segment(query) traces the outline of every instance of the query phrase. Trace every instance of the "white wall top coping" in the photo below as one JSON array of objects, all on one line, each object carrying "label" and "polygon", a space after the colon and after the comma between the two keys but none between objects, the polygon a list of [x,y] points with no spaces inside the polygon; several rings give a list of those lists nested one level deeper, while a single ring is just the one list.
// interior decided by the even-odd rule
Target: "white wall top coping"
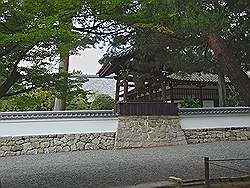
[{"label": "white wall top coping", "polygon": [[[19,120],[40,119],[63,119],[96,118],[107,118],[116,117],[119,115],[112,110],[80,110],[78,111],[33,111],[11,112],[0,112],[0,121],[5,120]],[[179,114],[180,116],[201,115],[216,115],[241,113],[242,114],[246,114],[250,113],[250,107],[213,107],[209,108],[180,108],[179,110]]]},{"label": "white wall top coping", "polygon": [[30,119],[61,119],[88,118],[104,118],[117,117],[117,114],[112,110],[81,110],[77,111],[32,111],[12,112],[0,112],[0,121],[3,120],[18,120],[23,119],[21,120]]},{"label": "white wall top coping", "polygon": [[250,107],[211,107],[209,108],[180,108],[179,111],[179,115],[186,115],[184,116],[193,115],[207,115],[211,114],[212,115],[233,114],[237,113],[246,114],[250,113]]}]

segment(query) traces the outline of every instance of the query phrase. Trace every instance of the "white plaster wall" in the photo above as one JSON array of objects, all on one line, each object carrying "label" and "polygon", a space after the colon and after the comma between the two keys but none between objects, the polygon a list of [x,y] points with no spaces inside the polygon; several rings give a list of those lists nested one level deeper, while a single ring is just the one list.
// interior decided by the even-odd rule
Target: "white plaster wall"
[{"label": "white plaster wall", "polygon": [[112,132],[116,132],[118,124],[118,118],[85,118],[77,119],[54,119],[20,120],[0,120],[0,137],[9,136],[15,136],[38,135],[57,134],[80,133],[91,133]]},{"label": "white plaster wall", "polygon": [[214,107],[214,101],[212,100],[203,100],[203,107]]},{"label": "white plaster wall", "polygon": [[232,113],[228,114],[222,114],[218,115],[214,114],[208,115],[209,114],[203,115],[181,115],[180,118],[181,127],[184,129],[190,129],[209,128],[220,128],[239,127],[250,127],[250,114],[243,114]]}]

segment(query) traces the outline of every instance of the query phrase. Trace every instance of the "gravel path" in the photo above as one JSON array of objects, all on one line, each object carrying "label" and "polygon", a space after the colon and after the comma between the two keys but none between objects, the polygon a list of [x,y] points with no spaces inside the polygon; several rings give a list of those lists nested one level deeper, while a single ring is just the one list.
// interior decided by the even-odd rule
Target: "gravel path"
[{"label": "gravel path", "polygon": [[[147,182],[166,180],[170,176],[176,176],[185,179],[190,179],[203,178],[203,156],[208,156],[211,158],[250,158],[250,141],[222,142],[204,144],[198,144],[166,147],[106,151],[87,151],[46,154],[23,156],[4,157],[0,159],[0,176],[2,180],[2,187],[85,187],[105,187],[129,185]],[[211,173],[213,177],[240,176],[244,174],[211,166]],[[250,161],[243,161],[241,162],[236,161],[228,163],[222,162],[218,163],[250,172]]]}]

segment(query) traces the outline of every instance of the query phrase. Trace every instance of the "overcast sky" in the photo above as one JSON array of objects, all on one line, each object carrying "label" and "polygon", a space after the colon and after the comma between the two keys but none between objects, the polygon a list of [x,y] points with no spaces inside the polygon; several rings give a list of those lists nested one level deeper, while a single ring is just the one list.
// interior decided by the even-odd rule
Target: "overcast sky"
[{"label": "overcast sky", "polygon": [[93,49],[95,48],[91,48],[89,49],[85,49],[85,50],[80,52],[80,55],[76,55],[70,56],[69,68],[71,72],[74,68],[76,70],[80,70],[85,74],[96,74],[101,67],[101,66],[98,62],[98,61],[102,56],[104,54],[104,50],[98,49],[99,48]]}]

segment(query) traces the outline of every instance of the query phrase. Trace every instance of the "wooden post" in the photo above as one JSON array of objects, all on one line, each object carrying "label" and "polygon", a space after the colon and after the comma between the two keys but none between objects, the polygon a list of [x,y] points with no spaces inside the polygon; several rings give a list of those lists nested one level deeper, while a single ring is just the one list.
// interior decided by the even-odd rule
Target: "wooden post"
[{"label": "wooden post", "polygon": [[116,85],[115,99],[114,109],[116,113],[117,111],[117,104],[119,100],[119,96],[120,86],[120,80],[121,79],[117,78]]},{"label": "wooden post", "polygon": [[226,87],[224,74],[220,71],[218,73],[218,88],[219,102],[219,106],[221,107],[225,106],[225,101],[226,91]]},{"label": "wooden post", "polygon": [[207,188],[211,187],[210,186],[209,173],[209,157],[204,157],[204,163],[205,177],[205,184]]},{"label": "wooden post", "polygon": [[199,86],[199,98],[201,107],[203,107],[203,93],[202,86]]},{"label": "wooden post", "polygon": [[125,77],[124,84],[124,102],[127,102],[128,98],[128,81]]},{"label": "wooden post", "polygon": [[163,102],[166,102],[167,98],[166,100],[166,84],[164,80],[162,83],[162,98]]},{"label": "wooden post", "polygon": [[174,84],[170,83],[170,99],[171,103],[174,103],[174,98],[173,89],[173,85]]}]

